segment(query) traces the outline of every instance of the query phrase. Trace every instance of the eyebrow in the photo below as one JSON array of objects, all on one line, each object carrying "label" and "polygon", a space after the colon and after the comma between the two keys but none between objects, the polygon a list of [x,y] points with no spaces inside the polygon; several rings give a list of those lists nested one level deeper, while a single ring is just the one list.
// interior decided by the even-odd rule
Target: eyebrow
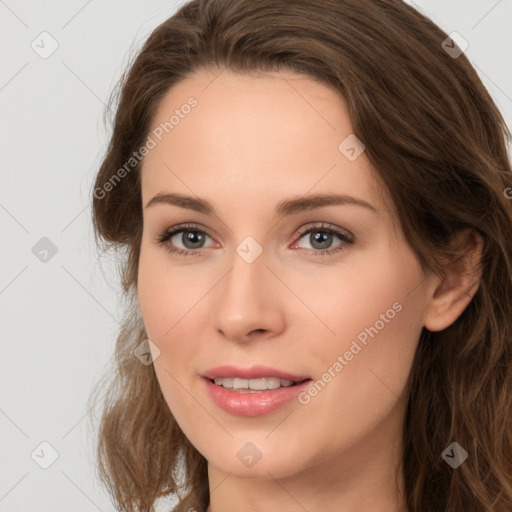
[{"label": "eyebrow", "polygon": [[[346,194],[315,194],[312,195],[289,199],[281,201],[276,207],[274,213],[276,217],[280,217],[289,216],[305,210],[310,210],[327,206],[338,205],[354,205],[363,207],[375,213],[378,213],[375,207],[366,201]],[[176,193],[159,193],[152,198],[146,205],[145,209],[158,204],[168,204],[210,215],[216,215],[214,207],[207,201],[203,199]]]}]

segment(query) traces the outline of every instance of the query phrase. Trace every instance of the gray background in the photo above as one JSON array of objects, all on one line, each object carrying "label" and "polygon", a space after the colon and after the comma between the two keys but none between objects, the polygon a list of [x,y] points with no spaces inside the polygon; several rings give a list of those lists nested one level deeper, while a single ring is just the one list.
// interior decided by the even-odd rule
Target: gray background
[{"label": "gray background", "polygon": [[[150,32],[177,9],[177,1],[46,1],[0,0],[0,34],[2,57],[0,69],[0,124],[1,158],[0,219],[2,234],[0,276],[1,338],[0,383],[0,512],[29,511],[49,512],[114,511],[109,498],[94,477],[94,435],[89,435],[87,401],[92,387],[111,358],[121,315],[120,288],[112,257],[99,258],[94,245],[90,217],[90,187],[109,139],[103,120],[104,105],[129,56],[138,49]],[[457,31],[470,43],[466,52],[512,129],[512,0],[462,0],[422,1],[409,1],[447,32]],[[54,39],[59,46],[47,59],[40,55],[50,51]],[[40,466],[51,463],[52,449],[59,455],[47,469]]]}]

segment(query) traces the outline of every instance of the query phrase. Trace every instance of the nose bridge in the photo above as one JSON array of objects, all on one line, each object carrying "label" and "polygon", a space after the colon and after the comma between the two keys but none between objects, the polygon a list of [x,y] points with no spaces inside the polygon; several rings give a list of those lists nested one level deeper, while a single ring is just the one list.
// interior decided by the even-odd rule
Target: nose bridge
[{"label": "nose bridge", "polygon": [[240,243],[233,255],[231,269],[220,284],[214,298],[213,317],[212,322],[215,328],[229,338],[243,340],[251,331],[260,330],[279,330],[282,319],[282,312],[278,297],[279,293],[275,288],[277,284],[272,273],[267,267],[268,260],[262,250],[257,248],[251,240]]}]

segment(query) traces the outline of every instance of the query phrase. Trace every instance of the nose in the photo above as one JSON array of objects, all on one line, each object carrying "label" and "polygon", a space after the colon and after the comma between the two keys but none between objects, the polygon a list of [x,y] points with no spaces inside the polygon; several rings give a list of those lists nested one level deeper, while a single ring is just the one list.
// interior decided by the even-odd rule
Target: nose
[{"label": "nose", "polygon": [[264,253],[250,264],[236,253],[234,253],[232,268],[216,287],[213,295],[212,320],[212,325],[221,336],[232,341],[245,342],[257,339],[269,339],[280,334],[285,327],[285,314],[283,301],[285,300],[283,286],[268,267]]}]

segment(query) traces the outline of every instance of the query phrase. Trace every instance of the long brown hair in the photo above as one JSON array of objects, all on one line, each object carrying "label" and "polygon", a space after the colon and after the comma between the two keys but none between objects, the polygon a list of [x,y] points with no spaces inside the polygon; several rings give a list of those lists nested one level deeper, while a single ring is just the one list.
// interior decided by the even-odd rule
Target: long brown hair
[{"label": "long brown hair", "polygon": [[[111,97],[110,106],[117,102],[111,140],[93,186],[92,196],[94,233],[99,247],[122,249],[121,276],[127,306],[115,347],[115,360],[91,398],[91,404],[104,397],[97,452],[99,474],[119,511],[151,512],[157,498],[173,493],[181,500],[175,511],[205,510],[209,502],[207,461],[189,442],[171,415],[151,365],[143,365],[132,353],[147,338],[135,297],[142,228],[140,162],[125,163],[145,144],[154,114],[168,89],[200,68],[247,73],[266,71],[290,70],[308,75],[337,90],[347,101],[354,134],[366,145],[366,155],[396,207],[402,228],[423,267],[442,275],[445,263],[463,256],[465,247],[452,247],[453,235],[466,227],[479,233],[484,241],[481,282],[475,296],[454,324],[439,333],[423,329],[410,375],[410,394],[404,426],[405,501],[409,512],[512,511],[512,170],[506,148],[511,136],[504,119],[466,56],[447,51],[457,47],[432,21],[400,0],[191,0],[153,31],[119,81],[118,94]],[[442,459],[442,452],[454,441],[468,451],[468,458],[455,470]]]}]

